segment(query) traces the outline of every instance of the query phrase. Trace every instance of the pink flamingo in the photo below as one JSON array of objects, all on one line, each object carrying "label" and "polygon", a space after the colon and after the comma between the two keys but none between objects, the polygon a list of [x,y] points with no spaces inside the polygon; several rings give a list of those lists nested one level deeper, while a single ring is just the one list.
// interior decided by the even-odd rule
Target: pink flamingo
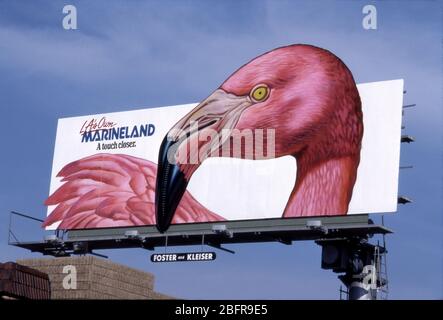
[{"label": "pink flamingo", "polygon": [[[127,226],[156,224],[161,233],[172,223],[219,221],[224,219],[200,205],[186,190],[187,184],[200,163],[193,164],[177,161],[173,164],[167,160],[168,151],[173,147],[179,150],[185,147],[188,140],[196,138],[190,122],[198,121],[201,130],[212,129],[219,132],[223,129],[240,129],[273,128],[276,132],[275,156],[279,157],[289,155],[297,159],[297,175],[292,192],[283,213],[283,217],[295,217],[312,215],[346,215],[357,173],[363,129],[360,97],[351,73],[341,60],[328,51],[308,45],[294,45],[276,49],[256,58],[242,67],[229,77],[218,89],[175,125],[165,138],[160,148],[158,175],[155,165],[148,161],[124,155],[99,154],[76,161],[65,166],[58,175],[66,182],[46,200],[45,205],[58,205],[42,225],[47,226],[60,221],[58,228],[65,229]],[[199,152],[213,150],[214,145],[198,141]],[[182,139],[174,134],[185,131],[186,139]],[[219,141],[218,148],[231,141]]]},{"label": "pink flamingo", "polygon": [[[360,97],[352,74],[343,62],[329,51],[309,45],[293,45],[273,50],[254,59],[233,73],[220,87],[176,124],[165,137],[160,148],[156,189],[156,223],[160,232],[166,231],[174,217],[176,209],[185,193],[187,184],[200,163],[190,163],[178,157],[191,139],[196,139],[196,133],[210,129],[220,132],[224,129],[275,129],[275,156],[280,157],[288,155],[296,157],[297,163],[297,178],[283,214],[284,217],[295,217],[312,215],[342,215],[347,213],[359,164],[363,125]],[[211,156],[218,156],[224,144],[231,143],[231,139],[219,139],[215,143],[198,141],[198,149]],[[167,155],[171,148],[177,150],[174,161],[168,161]],[[197,130],[193,129],[191,123],[198,123]],[[244,151],[239,157],[245,157]]]},{"label": "pink flamingo", "polygon": [[[155,181],[157,168],[155,164],[149,161],[126,155],[118,154],[97,154],[73,162],[63,167],[57,176],[62,178],[64,184],[60,187],[45,201],[45,205],[57,205],[43,223],[43,228],[59,221],[58,229],[75,229],[145,225],[155,225],[154,204]],[[220,221],[224,219],[208,210],[195,200],[190,193],[186,192],[174,217],[173,223]]]}]

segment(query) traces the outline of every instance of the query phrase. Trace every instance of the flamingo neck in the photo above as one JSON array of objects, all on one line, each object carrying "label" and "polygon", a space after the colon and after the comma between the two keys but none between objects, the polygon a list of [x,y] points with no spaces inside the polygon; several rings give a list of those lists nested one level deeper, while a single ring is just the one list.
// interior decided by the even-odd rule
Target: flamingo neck
[{"label": "flamingo neck", "polygon": [[295,185],[284,212],[284,217],[316,216],[329,215],[343,215],[347,213],[348,209],[348,205],[351,198],[354,184],[356,179],[359,157],[346,156],[322,161],[319,161],[314,165],[302,157],[297,160],[297,176]]}]

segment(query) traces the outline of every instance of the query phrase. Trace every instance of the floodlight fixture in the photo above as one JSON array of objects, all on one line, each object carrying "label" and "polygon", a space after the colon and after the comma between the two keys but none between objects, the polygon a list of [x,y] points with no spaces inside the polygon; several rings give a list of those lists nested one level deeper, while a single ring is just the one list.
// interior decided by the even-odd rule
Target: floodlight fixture
[{"label": "floodlight fixture", "polygon": [[222,224],[216,224],[212,226],[212,231],[217,234],[222,234],[228,236],[230,238],[234,237],[233,236],[233,233],[227,229],[226,225]]},{"label": "floodlight fixture", "polygon": [[125,237],[129,238],[130,239],[134,239],[139,238],[139,234],[138,230],[128,230],[126,231],[125,232]]},{"label": "floodlight fixture", "polygon": [[312,230],[317,230],[321,231],[326,234],[328,233],[328,228],[322,225],[322,224],[321,220],[308,220],[306,223],[306,227]]},{"label": "floodlight fixture", "polygon": [[63,241],[58,237],[56,236],[58,235],[52,234],[50,235],[45,236],[44,241],[48,243],[60,243]]},{"label": "floodlight fixture", "polygon": [[415,138],[411,136],[407,135],[402,135],[401,138],[401,142],[404,143],[408,143],[415,142]]},{"label": "floodlight fixture", "polygon": [[398,198],[398,202],[399,204],[403,204],[412,203],[413,201],[409,198],[405,196],[399,196]]}]

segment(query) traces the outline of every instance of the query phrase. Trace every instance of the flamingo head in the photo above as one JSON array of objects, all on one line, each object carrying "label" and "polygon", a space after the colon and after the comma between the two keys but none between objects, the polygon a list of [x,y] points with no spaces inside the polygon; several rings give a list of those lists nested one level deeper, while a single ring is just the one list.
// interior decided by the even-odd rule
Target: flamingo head
[{"label": "flamingo head", "polygon": [[[257,153],[257,148],[262,147],[276,157],[291,155],[297,158],[314,145],[327,142],[348,135],[347,140],[352,140],[348,133],[353,130],[333,131],[337,121],[345,121],[360,102],[352,75],[347,68],[335,55],[323,49],[307,45],[294,45],[276,49],[257,57],[237,70],[216,90],[173,126],[165,137],[160,148],[156,189],[156,208],[157,228],[161,233],[167,230],[192,174],[207,157],[224,156],[258,159],[264,157],[264,149]],[[326,153],[331,156],[352,152],[353,148],[331,143]],[[246,144],[245,134],[250,133],[254,142],[258,131],[262,136],[262,146],[253,145],[252,151]],[[235,141],[240,142],[240,152],[235,152]],[[318,149],[315,157],[320,158],[324,155]],[[269,139],[270,128],[275,139]],[[240,139],[235,140],[235,134],[239,135]]]}]

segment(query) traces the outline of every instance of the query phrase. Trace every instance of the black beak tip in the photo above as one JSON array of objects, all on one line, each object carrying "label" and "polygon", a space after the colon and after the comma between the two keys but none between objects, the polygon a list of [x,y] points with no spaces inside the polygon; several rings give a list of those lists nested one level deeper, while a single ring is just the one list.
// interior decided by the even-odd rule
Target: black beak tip
[{"label": "black beak tip", "polygon": [[165,226],[157,222],[156,225],[156,227],[160,234],[161,232],[162,234],[165,233],[168,228]]},{"label": "black beak tip", "polygon": [[159,158],[157,172],[156,185],[155,204],[156,226],[159,232],[163,233],[167,231],[171,223],[177,208],[182,198],[187,186],[187,182],[182,171],[180,169],[178,165],[169,161],[168,156],[172,148],[176,148],[179,144],[175,141],[171,141],[166,136],[163,140],[159,152]]}]

